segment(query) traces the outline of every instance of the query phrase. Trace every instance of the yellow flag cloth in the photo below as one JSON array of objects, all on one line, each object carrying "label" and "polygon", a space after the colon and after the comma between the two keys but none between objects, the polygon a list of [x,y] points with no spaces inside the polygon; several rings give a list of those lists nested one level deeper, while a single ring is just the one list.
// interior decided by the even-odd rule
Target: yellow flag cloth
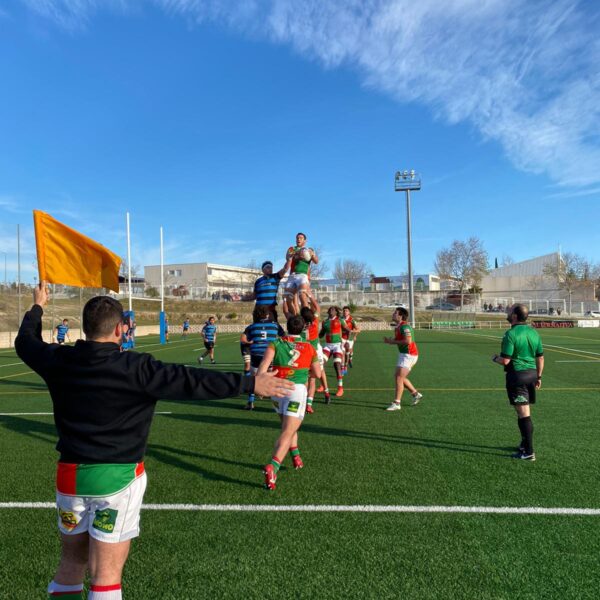
[{"label": "yellow flag cloth", "polygon": [[97,242],[58,221],[43,211],[33,210],[37,255],[40,281],[82,287],[100,288],[105,287],[117,292],[119,291],[118,273],[122,261],[119,257]]}]

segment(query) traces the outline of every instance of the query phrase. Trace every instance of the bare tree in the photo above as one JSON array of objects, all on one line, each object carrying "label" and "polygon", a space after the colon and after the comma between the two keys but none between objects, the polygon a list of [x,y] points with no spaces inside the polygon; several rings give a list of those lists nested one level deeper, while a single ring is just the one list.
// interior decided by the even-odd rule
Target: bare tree
[{"label": "bare tree", "polygon": [[594,275],[596,267],[582,256],[575,253],[567,252],[557,258],[556,263],[549,263],[545,265],[543,271],[544,275],[553,279],[557,283],[558,287],[566,292],[569,298],[569,315],[572,311],[572,295],[578,288],[593,287]]},{"label": "bare tree", "polygon": [[335,264],[333,272],[335,278],[339,281],[345,284],[355,284],[361,282],[363,279],[368,278],[372,270],[366,263],[351,259],[338,259]]},{"label": "bare tree", "polygon": [[323,278],[329,270],[329,266],[322,258],[322,247],[316,246],[312,249],[319,259],[319,264],[311,263],[310,271],[311,275],[311,279],[317,281]]},{"label": "bare tree", "polygon": [[479,286],[483,277],[489,271],[488,260],[488,255],[481,240],[476,237],[470,237],[466,241],[454,240],[449,248],[443,249],[437,253],[434,267],[438,275],[443,279],[452,279],[457,282],[461,297],[461,310],[464,304],[464,291],[470,287]]},{"label": "bare tree", "polygon": [[500,262],[500,266],[503,267],[508,266],[514,264],[514,260],[511,256],[507,254],[503,254],[503,255]]}]

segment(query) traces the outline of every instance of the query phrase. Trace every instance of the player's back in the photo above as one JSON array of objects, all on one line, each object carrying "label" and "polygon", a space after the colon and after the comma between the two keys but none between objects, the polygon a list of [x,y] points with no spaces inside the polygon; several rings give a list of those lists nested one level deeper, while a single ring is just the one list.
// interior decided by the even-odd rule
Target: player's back
[{"label": "player's back", "polygon": [[296,383],[306,385],[308,381],[310,368],[312,364],[318,360],[314,347],[308,342],[301,341],[300,336],[288,336],[275,340],[271,345],[275,351],[273,362],[273,366],[277,372],[276,377],[287,379]]},{"label": "player's back", "polygon": [[262,356],[271,342],[275,340],[284,333],[280,325],[276,322],[270,319],[253,323],[247,327],[245,331],[247,340],[252,343],[251,348],[251,354]]}]

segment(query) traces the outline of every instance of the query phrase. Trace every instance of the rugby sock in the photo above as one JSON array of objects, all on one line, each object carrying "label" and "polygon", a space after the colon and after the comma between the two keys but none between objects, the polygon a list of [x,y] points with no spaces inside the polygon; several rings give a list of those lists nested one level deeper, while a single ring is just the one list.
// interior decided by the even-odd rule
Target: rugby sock
[{"label": "rugby sock", "polygon": [[248,399],[248,403],[254,403],[255,399],[255,395],[253,394],[249,394]]},{"label": "rugby sock", "polygon": [[54,599],[58,598],[63,599],[81,600],[83,591],[83,583],[74,585],[67,585],[59,584],[53,581],[48,586],[47,590],[50,599]]},{"label": "rugby sock", "polygon": [[312,406],[313,400],[313,398],[311,397],[307,397],[307,404],[308,406]]},{"label": "rugby sock", "polygon": [[329,388],[327,387],[324,388],[324,393],[327,394],[329,393]]},{"label": "rugby sock", "polygon": [[277,473],[281,465],[281,461],[275,456],[273,456],[270,462],[271,465],[273,465],[274,471],[276,473]]},{"label": "rugby sock", "polygon": [[91,585],[87,600],[122,600],[122,595],[121,584],[108,585],[108,586]]},{"label": "rugby sock", "polygon": [[290,453],[292,457],[299,456],[300,454],[299,449],[296,445],[296,447],[290,447]]},{"label": "rugby sock", "polygon": [[343,379],[339,378],[341,379],[338,379],[338,387],[343,387]]},{"label": "rugby sock", "polygon": [[533,454],[533,424],[530,416],[528,417],[519,418],[518,422],[524,444],[525,452],[527,455]]}]

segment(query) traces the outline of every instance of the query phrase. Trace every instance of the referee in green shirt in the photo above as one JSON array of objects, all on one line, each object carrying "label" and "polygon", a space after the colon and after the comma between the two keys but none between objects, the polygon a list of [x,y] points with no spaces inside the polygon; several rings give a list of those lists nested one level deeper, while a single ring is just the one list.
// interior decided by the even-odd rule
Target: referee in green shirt
[{"label": "referee in green shirt", "polygon": [[522,460],[536,461],[533,446],[533,425],[530,412],[530,405],[536,403],[536,391],[540,389],[544,362],[542,342],[538,332],[527,324],[528,310],[524,304],[515,304],[508,309],[507,319],[511,326],[502,339],[501,353],[492,357],[493,361],[503,366],[506,374],[506,388],[510,404],[515,407],[518,417],[518,424],[521,435],[521,442],[517,453],[513,457]]}]

